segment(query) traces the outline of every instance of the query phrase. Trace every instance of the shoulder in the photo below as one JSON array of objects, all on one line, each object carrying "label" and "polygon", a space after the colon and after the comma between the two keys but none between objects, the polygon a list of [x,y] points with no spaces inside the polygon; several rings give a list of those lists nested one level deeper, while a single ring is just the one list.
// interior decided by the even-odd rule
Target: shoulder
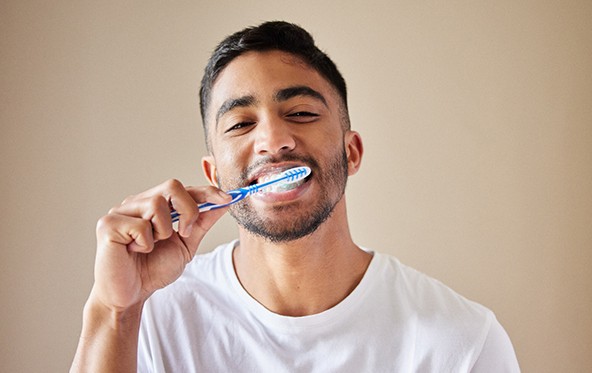
[{"label": "shoulder", "polygon": [[449,356],[466,356],[460,363],[467,370],[483,372],[520,372],[514,349],[509,337],[490,309],[461,295],[441,282],[417,270],[403,264],[396,258],[382,254],[376,254],[381,264],[381,270],[390,283],[389,290],[407,310],[405,315],[416,333],[416,356],[441,356],[442,361],[450,362]]},{"label": "shoulder", "polygon": [[383,254],[375,254],[380,264],[377,269],[382,280],[376,286],[383,289],[383,294],[387,294],[389,307],[398,320],[403,320],[402,325],[413,337],[415,344],[415,355],[429,360],[450,363],[449,356],[457,356],[455,363],[468,368],[475,363],[491,330],[497,323],[493,312],[486,307],[466,298],[439,281],[417,270],[403,264],[396,258]]},{"label": "shoulder", "polygon": [[438,280],[402,263],[397,259],[389,255],[377,253],[377,258],[381,263],[380,269],[384,274],[382,275],[390,277],[391,285],[391,290],[401,299],[409,303],[409,305],[419,313],[428,315],[432,313],[469,316],[467,315],[472,315],[483,320],[487,320],[492,316],[492,312],[487,308],[480,304],[466,298]]}]

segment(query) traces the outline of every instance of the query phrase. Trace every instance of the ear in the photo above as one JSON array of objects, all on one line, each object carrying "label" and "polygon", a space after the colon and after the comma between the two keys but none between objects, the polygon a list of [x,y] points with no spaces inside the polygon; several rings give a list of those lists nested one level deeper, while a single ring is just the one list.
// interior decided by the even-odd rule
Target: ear
[{"label": "ear", "polygon": [[217,174],[217,170],[214,157],[209,155],[202,157],[202,169],[206,178],[207,178],[210,184],[219,188]]},{"label": "ear", "polygon": [[351,176],[357,173],[360,168],[364,150],[363,149],[363,145],[361,137],[358,132],[349,130],[346,133],[344,137],[344,145],[345,147],[348,165],[348,175]]}]

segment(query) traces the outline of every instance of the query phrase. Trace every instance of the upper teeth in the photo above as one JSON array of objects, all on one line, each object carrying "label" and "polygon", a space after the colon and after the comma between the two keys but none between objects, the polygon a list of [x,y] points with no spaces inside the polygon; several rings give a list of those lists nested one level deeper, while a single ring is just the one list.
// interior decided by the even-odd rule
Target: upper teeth
[{"label": "upper teeth", "polygon": [[[293,182],[289,182],[288,180],[266,187],[259,192],[266,193],[275,193],[279,192],[288,191],[296,188],[304,183],[304,179]],[[264,183],[268,181],[272,180],[278,177],[282,173],[280,172],[276,173],[271,173],[260,176],[256,181],[258,183]]]},{"label": "upper teeth", "polygon": [[266,174],[262,176],[261,176],[257,179],[257,183],[261,183],[266,182],[278,177],[281,173],[269,173],[271,174]]}]

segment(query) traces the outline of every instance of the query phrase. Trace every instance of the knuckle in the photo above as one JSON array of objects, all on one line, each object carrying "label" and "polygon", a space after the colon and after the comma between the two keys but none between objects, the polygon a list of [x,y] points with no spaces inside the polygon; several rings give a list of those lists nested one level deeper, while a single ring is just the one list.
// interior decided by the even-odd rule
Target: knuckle
[{"label": "knuckle", "polygon": [[135,196],[133,195],[128,195],[126,198],[125,197],[121,203],[121,205],[125,204],[132,200]]},{"label": "knuckle", "polygon": [[151,222],[147,220],[141,220],[137,222],[137,228],[139,232],[144,233],[151,231],[152,231],[152,227],[153,229]]},{"label": "knuckle", "polygon": [[168,207],[168,202],[166,198],[164,196],[160,195],[157,195],[150,197],[147,204],[149,209],[153,212],[155,212],[164,207]]},{"label": "knuckle", "polygon": [[165,182],[164,184],[166,188],[171,190],[175,190],[179,189],[183,187],[183,185],[179,180],[175,179],[170,179],[166,181]]},{"label": "knuckle", "polygon": [[102,217],[97,221],[96,230],[97,233],[103,232],[109,230],[114,224],[114,219],[112,215],[106,215]]}]

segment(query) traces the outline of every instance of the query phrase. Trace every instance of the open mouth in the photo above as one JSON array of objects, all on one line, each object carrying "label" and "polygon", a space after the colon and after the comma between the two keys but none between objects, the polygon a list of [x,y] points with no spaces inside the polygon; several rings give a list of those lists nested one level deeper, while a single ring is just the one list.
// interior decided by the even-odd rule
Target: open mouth
[{"label": "open mouth", "polygon": [[[305,183],[310,180],[312,174],[305,178],[290,182],[291,181],[280,182],[266,187],[259,192],[263,194],[268,193],[278,193],[285,192],[293,190],[297,188]],[[274,179],[278,177],[286,169],[276,169],[274,170],[270,170],[270,172],[265,173],[254,179],[253,179],[249,185],[253,185],[257,183],[264,183]]]}]

